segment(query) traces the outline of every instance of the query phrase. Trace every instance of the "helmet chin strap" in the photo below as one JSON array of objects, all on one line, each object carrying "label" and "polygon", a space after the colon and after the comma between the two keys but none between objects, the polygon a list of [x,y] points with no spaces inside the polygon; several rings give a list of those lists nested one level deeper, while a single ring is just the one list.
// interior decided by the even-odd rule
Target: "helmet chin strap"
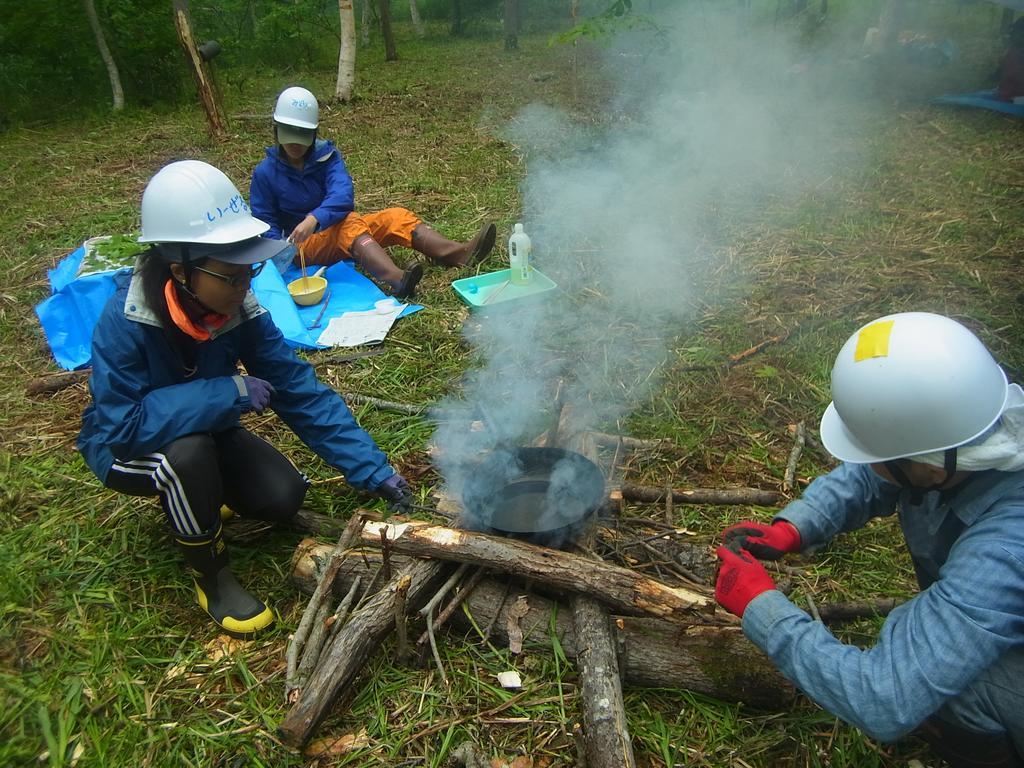
[{"label": "helmet chin strap", "polygon": [[205,314],[211,314],[218,315],[219,313],[204,303],[190,287],[191,279],[193,272],[193,266],[191,262],[189,250],[187,245],[183,245],[182,250],[182,265],[185,274],[183,279],[176,281],[178,289],[183,292],[196,303]]},{"label": "helmet chin strap", "polygon": [[921,502],[925,494],[932,491],[939,490],[949,481],[956,472],[957,458],[957,447],[945,449],[943,457],[944,463],[943,469],[945,476],[942,480],[929,486],[918,486],[911,482],[909,478],[900,466],[897,460],[889,460],[882,463],[900,486],[910,492],[911,500],[915,504]]}]

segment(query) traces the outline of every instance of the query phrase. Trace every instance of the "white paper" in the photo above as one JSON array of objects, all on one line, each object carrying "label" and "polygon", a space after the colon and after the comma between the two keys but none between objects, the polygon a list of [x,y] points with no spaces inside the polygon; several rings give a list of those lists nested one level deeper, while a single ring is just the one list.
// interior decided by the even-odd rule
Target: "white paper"
[{"label": "white paper", "polygon": [[497,674],[497,678],[499,683],[503,688],[510,689],[522,688],[522,683],[520,675],[515,671],[505,671]]},{"label": "white paper", "polygon": [[332,318],[317,340],[320,345],[336,347],[348,347],[382,342],[399,315],[408,305],[400,303],[391,297],[377,302],[372,310],[346,312],[339,316]]}]

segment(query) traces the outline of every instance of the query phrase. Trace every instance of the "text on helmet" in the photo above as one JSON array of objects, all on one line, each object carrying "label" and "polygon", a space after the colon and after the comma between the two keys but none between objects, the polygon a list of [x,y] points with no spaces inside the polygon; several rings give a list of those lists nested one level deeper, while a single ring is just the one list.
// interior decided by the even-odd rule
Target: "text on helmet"
[{"label": "text on helmet", "polygon": [[206,213],[207,220],[212,223],[217,221],[230,213],[232,214],[247,213],[250,209],[248,205],[240,194],[235,194],[227,203],[225,207],[216,207],[216,216],[213,211],[209,210]]}]

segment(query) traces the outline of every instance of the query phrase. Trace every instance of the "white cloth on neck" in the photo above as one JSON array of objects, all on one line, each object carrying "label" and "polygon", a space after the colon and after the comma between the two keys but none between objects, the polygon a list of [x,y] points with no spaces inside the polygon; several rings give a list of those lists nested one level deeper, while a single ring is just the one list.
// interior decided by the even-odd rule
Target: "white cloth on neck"
[{"label": "white cloth on neck", "polygon": [[[1018,384],[1010,384],[1004,409],[994,426],[976,440],[957,448],[957,470],[974,471],[993,469],[1010,472],[1024,469],[1024,392]],[[910,460],[938,467],[944,467],[944,452],[940,451],[908,457]]]}]

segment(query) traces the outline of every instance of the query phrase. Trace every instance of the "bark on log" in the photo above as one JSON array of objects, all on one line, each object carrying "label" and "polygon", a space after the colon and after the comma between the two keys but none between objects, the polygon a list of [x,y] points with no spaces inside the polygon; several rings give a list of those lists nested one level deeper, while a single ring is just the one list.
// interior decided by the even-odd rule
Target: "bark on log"
[{"label": "bark on log", "polygon": [[[620,652],[625,682],[633,686],[679,688],[763,709],[780,710],[790,705],[796,692],[778,673],[758,649],[745,638],[740,627],[704,625],[697,618],[689,627],[663,620],[612,615],[610,619]],[[450,631],[475,632],[475,627],[491,626],[490,642],[507,645],[507,615],[516,598],[504,599],[508,586],[506,578],[484,577],[446,624]],[[518,620],[527,652],[551,652],[550,624],[554,612],[554,630],[567,656],[578,656],[580,652],[569,608],[531,593],[528,600],[529,612]],[[311,594],[317,583],[316,559],[326,558],[332,546],[306,539],[297,547],[292,566],[292,581],[303,593]],[[370,552],[347,558],[332,586],[336,595],[343,595],[356,576],[367,580],[381,563],[380,553]],[[394,565],[401,570],[407,562],[403,556],[394,555]]]},{"label": "bark on log", "polygon": [[573,628],[577,639],[575,655],[580,682],[580,692],[583,709],[585,753],[588,768],[633,768],[636,764],[625,716],[618,655],[611,630],[611,619],[605,608],[592,597],[576,595],[570,600]]},{"label": "bark on log", "polygon": [[[604,606],[590,595],[575,595],[569,600],[577,644],[576,659],[582,697],[584,755],[588,768],[635,768],[636,763],[626,718],[621,669],[609,614]],[[565,445],[600,466],[596,441],[591,433],[566,434],[560,427],[556,442],[564,441]],[[578,545],[584,549],[592,547],[596,531],[592,523]]]},{"label": "bark on log", "polygon": [[[776,491],[748,488],[729,488],[725,489],[673,489],[672,493],[675,504],[743,505],[774,506],[781,504],[787,497]],[[626,483],[621,486],[621,492],[624,500],[657,503],[664,501],[667,489]]]},{"label": "bark on log", "polygon": [[306,744],[333,705],[362,668],[368,657],[394,628],[394,607],[400,584],[408,579],[407,607],[415,608],[436,589],[436,582],[449,567],[445,562],[420,560],[410,563],[397,574],[389,584],[352,615],[324,652],[315,670],[303,689],[302,695],[278,728],[278,734],[286,744],[298,748]]},{"label": "bark on log", "polygon": [[689,620],[698,609],[713,609],[715,602],[709,590],[686,589],[669,586],[631,570],[566,552],[537,546],[521,541],[415,521],[396,522],[393,518],[391,522],[368,522],[361,533],[362,544],[373,547],[381,547],[381,531],[386,530],[387,540],[395,553],[469,563],[532,579],[555,589],[592,595],[619,612]]}]

